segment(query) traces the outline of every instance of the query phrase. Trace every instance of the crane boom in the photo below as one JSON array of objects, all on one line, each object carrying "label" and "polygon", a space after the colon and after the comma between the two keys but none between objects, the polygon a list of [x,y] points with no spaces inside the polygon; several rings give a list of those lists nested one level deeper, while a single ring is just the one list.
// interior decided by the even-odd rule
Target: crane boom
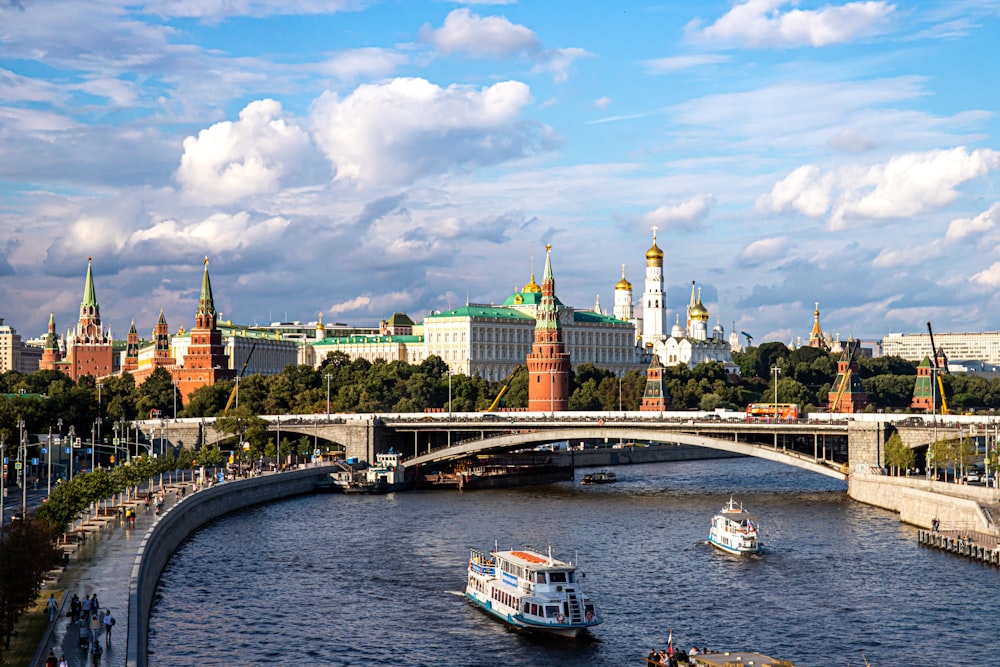
[{"label": "crane boom", "polygon": [[506,382],[490,405],[484,412],[491,412],[496,409],[507,392],[508,391],[512,381],[521,369],[523,367],[518,366],[508,378]]},{"label": "crane boom", "polygon": [[237,396],[238,388],[238,381],[242,378],[246,371],[249,362],[253,354],[258,340],[254,340],[247,356],[237,377],[236,382],[225,407],[224,412],[228,412]]},{"label": "crane boom", "polygon": [[[945,394],[943,382],[939,373],[936,374],[937,383],[941,398],[941,413],[945,415],[949,414],[949,410]],[[937,362],[938,352],[934,342],[933,333],[931,324],[928,320],[927,324],[932,350],[931,361],[932,369],[940,370]],[[947,373],[947,367],[945,364],[944,372]]]}]

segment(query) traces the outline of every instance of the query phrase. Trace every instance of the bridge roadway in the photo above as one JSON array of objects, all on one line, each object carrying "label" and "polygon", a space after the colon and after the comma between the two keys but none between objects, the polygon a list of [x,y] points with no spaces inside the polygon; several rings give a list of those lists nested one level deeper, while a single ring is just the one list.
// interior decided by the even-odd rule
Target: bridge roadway
[{"label": "bridge roadway", "polygon": [[[376,453],[394,448],[408,457],[407,465],[422,466],[470,455],[528,449],[555,442],[606,444],[621,441],[688,444],[769,459],[843,479],[845,463],[852,471],[884,466],[884,443],[891,428],[901,434],[905,445],[912,448],[926,447],[933,440],[967,433],[976,437],[996,432],[997,424],[988,417],[937,417],[933,423],[914,415],[809,413],[806,419],[785,423],[747,423],[739,412],[603,412],[542,412],[349,414],[261,415],[281,438],[305,436],[312,440],[314,449],[343,451],[348,456],[373,462]],[[223,449],[235,448],[235,436],[218,433],[211,418],[144,421],[138,425],[155,452],[163,444],[190,448],[217,441]]]}]

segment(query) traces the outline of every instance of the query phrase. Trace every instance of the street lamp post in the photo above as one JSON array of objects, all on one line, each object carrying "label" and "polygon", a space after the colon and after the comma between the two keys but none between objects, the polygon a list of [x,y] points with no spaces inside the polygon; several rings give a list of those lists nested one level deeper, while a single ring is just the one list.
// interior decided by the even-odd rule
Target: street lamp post
[{"label": "street lamp post", "polygon": [[449,366],[447,370],[448,376],[448,407],[449,419],[452,415],[452,374]]},{"label": "street lamp post", "polygon": [[68,431],[67,440],[69,444],[69,480],[71,481],[73,478],[75,463],[75,444],[76,438],[74,425],[71,424]]},{"label": "street lamp post", "polygon": [[[64,442],[62,438],[62,430],[63,422],[62,418],[58,418],[57,421],[58,436],[57,441],[61,449],[64,445]],[[61,459],[61,455],[59,458]]]},{"label": "street lamp post", "polygon": [[623,412],[622,389],[622,376],[619,376],[618,380],[619,388],[619,412]]},{"label": "street lamp post", "polygon": [[4,465],[6,453],[6,444],[4,435],[0,432],[0,470],[2,470],[2,474],[0,474],[0,539],[3,535],[4,519],[4,504],[6,493],[5,485],[6,471],[6,465]]},{"label": "street lamp post", "polygon": [[275,456],[274,471],[277,472],[278,468],[278,463],[280,459],[280,414],[276,419],[277,434],[275,448]]},{"label": "street lamp post", "polygon": [[770,370],[774,376],[774,400],[773,417],[774,421],[777,421],[778,415],[778,376],[780,375],[781,371],[780,367],[775,366]]},{"label": "street lamp post", "polygon": [[173,416],[175,422],[177,418],[177,388],[176,383],[172,383],[173,408]]},{"label": "street lamp post", "polygon": [[329,422],[330,414],[330,382],[332,375],[328,373],[324,375],[326,382],[326,407],[327,419]]},{"label": "street lamp post", "polygon": [[556,369],[554,368],[550,368],[550,412],[553,419],[554,419],[554,385]]},{"label": "street lamp post", "polygon": [[47,480],[46,498],[51,494],[51,473],[52,475],[51,456],[52,446],[53,442],[51,430],[51,424],[49,427],[47,445],[46,451],[47,455]]},{"label": "street lamp post", "polygon": [[22,494],[21,517],[23,522],[26,518],[26,481],[27,469],[26,460],[27,450],[26,435],[23,431],[25,424],[23,420],[19,418],[17,424],[19,431],[19,453],[21,460],[21,480]]}]

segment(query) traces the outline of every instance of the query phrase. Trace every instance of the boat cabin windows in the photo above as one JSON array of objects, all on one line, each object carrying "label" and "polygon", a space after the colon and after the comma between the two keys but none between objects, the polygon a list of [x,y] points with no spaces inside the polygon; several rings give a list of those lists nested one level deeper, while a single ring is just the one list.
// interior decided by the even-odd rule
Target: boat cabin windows
[{"label": "boat cabin windows", "polygon": [[552,618],[556,617],[560,612],[560,607],[557,605],[545,605],[545,617]]},{"label": "boat cabin windows", "polygon": [[572,573],[563,571],[555,571],[549,573],[549,579],[550,583],[572,583]]}]

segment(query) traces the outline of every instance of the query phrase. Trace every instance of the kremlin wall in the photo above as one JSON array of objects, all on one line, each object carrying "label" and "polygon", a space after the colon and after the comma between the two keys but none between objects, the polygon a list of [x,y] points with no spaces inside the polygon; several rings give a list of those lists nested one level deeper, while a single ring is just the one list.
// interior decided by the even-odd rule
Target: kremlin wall
[{"label": "kremlin wall", "polygon": [[[710,315],[693,280],[684,319],[677,313],[669,330],[664,287],[664,252],[658,247],[655,226],[651,246],[646,252],[641,318],[635,314],[632,285],[624,275],[615,285],[613,313],[603,313],[598,300],[589,310],[563,304],[556,295],[551,246],[547,246],[542,284],[536,283],[533,269],[528,282],[497,305],[469,303],[457,308],[431,313],[416,323],[405,313],[394,313],[376,329],[324,323],[320,312],[317,323],[275,323],[268,326],[242,326],[218,319],[206,256],[194,326],[187,332],[182,325],[172,335],[162,309],[149,339],[141,339],[133,321],[124,341],[116,341],[101,320],[92,263],[89,257],[78,321],[64,336],[58,336],[53,313],[42,345],[27,344],[0,318],[0,371],[57,370],[76,380],[85,375],[99,378],[129,372],[139,385],[159,366],[169,371],[184,400],[199,387],[234,378],[246,365],[245,374],[276,374],[292,363],[319,367],[331,352],[340,352],[352,359],[403,361],[418,364],[434,354],[446,363],[451,373],[482,377],[490,382],[502,380],[527,363],[537,406],[528,409],[551,410],[557,400],[568,398],[569,368],[586,362],[621,376],[630,370],[645,371],[654,385],[661,366],[694,365],[716,360],[732,373],[739,372],[730,354],[742,350],[736,330],[727,338],[719,320],[710,331]],[[930,347],[927,336],[888,335],[884,351],[919,361]],[[964,357],[986,359],[978,350],[976,336],[1000,340],[1000,334],[937,334],[936,338],[945,353],[950,344],[967,353]],[[822,333],[817,303],[808,345],[837,353],[847,348]],[[666,397],[653,385],[646,392],[651,409],[661,409]],[[846,384],[859,382],[849,372],[849,355],[845,355],[840,373]],[[844,406],[846,412],[864,408],[863,403]],[[852,385],[845,400],[858,393]]]}]

